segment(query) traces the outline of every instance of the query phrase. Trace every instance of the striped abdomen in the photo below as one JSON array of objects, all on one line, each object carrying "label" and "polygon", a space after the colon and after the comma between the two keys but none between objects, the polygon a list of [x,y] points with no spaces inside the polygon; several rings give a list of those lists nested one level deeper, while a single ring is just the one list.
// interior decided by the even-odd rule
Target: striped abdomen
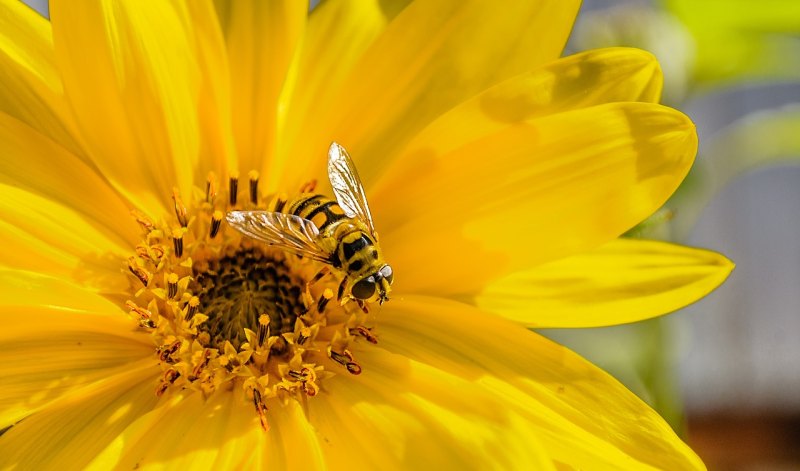
[{"label": "striped abdomen", "polygon": [[357,277],[370,274],[379,269],[383,262],[376,243],[369,234],[366,226],[356,219],[347,216],[337,202],[323,195],[305,193],[287,201],[275,200],[270,205],[270,210],[298,216],[311,221],[319,230],[325,240],[326,248],[331,255],[330,263],[336,268],[341,268],[350,276]]},{"label": "striped abdomen", "polygon": [[274,200],[270,205],[269,210],[294,215],[312,221],[322,234],[329,229],[331,225],[344,219],[348,219],[344,212],[337,202],[320,194],[305,193],[287,201],[279,199]]}]

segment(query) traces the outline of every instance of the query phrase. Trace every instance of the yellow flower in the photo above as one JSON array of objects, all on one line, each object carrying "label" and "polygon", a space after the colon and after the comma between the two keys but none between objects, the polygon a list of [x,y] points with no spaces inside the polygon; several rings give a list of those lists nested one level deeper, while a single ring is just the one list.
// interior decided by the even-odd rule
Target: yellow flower
[{"label": "yellow flower", "polygon": [[[301,1],[227,2],[51,1],[51,24],[13,0],[0,0],[0,184],[3,239],[0,316],[0,467],[21,469],[195,467],[218,469],[306,468],[703,469],[702,463],[661,418],[609,376],[571,352],[529,331],[527,327],[581,327],[629,322],[670,312],[710,292],[733,268],[721,255],[665,243],[614,239],[657,209],[676,188],[691,164],[697,146],[694,126],[683,114],[657,104],[662,75],[651,55],[633,49],[606,49],[558,59],[577,10],[575,1],[492,2],[455,0],[396,2],[328,0],[309,14]],[[336,282],[328,276],[303,294],[313,264],[253,244],[227,227],[212,229],[226,209],[263,206],[267,194],[294,191],[312,178],[325,183],[325,150],[334,139],[349,149],[364,181],[384,253],[396,272],[391,301],[364,314],[352,303],[328,302]],[[268,291],[273,315],[242,320]]]}]

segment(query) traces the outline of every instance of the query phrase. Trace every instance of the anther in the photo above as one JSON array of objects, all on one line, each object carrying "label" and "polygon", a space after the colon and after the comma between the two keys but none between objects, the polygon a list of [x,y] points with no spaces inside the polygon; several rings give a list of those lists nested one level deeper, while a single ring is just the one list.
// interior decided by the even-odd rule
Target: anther
[{"label": "anther", "polygon": [[210,360],[211,356],[211,349],[205,347],[203,354],[203,361],[194,368],[192,373],[195,378],[199,377],[202,371],[208,364]]},{"label": "anther", "polygon": [[306,378],[303,383],[303,387],[306,394],[313,397],[317,394],[319,390],[319,386],[316,384],[317,380],[316,372],[312,369],[305,367],[300,371]]},{"label": "anther", "polygon": [[169,299],[174,299],[178,292],[178,283],[179,279],[178,275],[174,273],[170,273],[167,277],[167,288],[168,286],[167,294]]},{"label": "anther", "polygon": [[153,260],[152,259],[149,252],[147,247],[143,245],[137,245],[135,248],[135,252],[137,256],[143,259],[149,260]]},{"label": "anther", "polygon": [[270,205],[270,207],[274,208],[274,211],[278,212],[282,211],[287,202],[288,198],[285,194],[277,194],[274,198],[273,202]]},{"label": "anther", "polygon": [[267,408],[263,401],[261,393],[255,388],[253,390],[253,400],[255,408],[259,416],[260,422],[263,430],[268,432],[269,428],[267,421],[266,414]]},{"label": "anther", "polygon": [[251,170],[248,175],[249,177],[250,202],[255,206],[258,202],[258,190],[259,174],[256,170]]},{"label": "anther", "polygon": [[311,397],[316,396],[319,390],[319,386],[317,386],[316,382],[312,381],[307,381],[303,383],[304,392]]},{"label": "anther", "polygon": [[213,172],[209,172],[207,179],[206,188],[206,197],[205,199],[207,203],[212,204],[215,197],[217,193],[217,188],[216,177]]},{"label": "anther", "polygon": [[214,238],[218,234],[221,224],[223,217],[223,213],[217,209],[212,215],[210,231],[210,238]]},{"label": "anther", "polygon": [[159,397],[163,395],[169,387],[171,385],[180,377],[180,373],[177,370],[170,368],[165,373],[161,383],[156,390],[156,395]]},{"label": "anther", "polygon": [[180,376],[180,374],[177,370],[173,369],[168,369],[165,373],[163,377],[164,381],[166,381],[170,383],[174,383]]},{"label": "anther", "polygon": [[146,287],[149,283],[152,275],[148,271],[141,267],[139,267],[134,258],[130,257],[128,260],[128,265],[129,271],[139,279],[142,284]]},{"label": "anther", "polygon": [[188,223],[187,213],[187,209],[180,198],[179,194],[177,189],[173,189],[173,195],[174,207],[177,219],[182,227],[187,227]]},{"label": "anther", "polygon": [[372,333],[370,329],[364,326],[360,325],[355,328],[349,329],[350,335],[354,335],[358,334],[365,338],[366,340],[373,344],[377,344],[378,342],[377,337]]},{"label": "anther", "polygon": [[330,346],[328,348],[328,353],[329,357],[346,368],[351,374],[356,375],[360,374],[362,370],[360,366],[355,362],[353,357],[351,353],[346,349],[342,353],[334,352]]},{"label": "anther", "polygon": [[172,355],[177,352],[181,345],[181,340],[177,340],[169,345],[164,345],[158,348],[159,360],[166,363],[175,363],[175,359],[172,359]]},{"label": "anther", "polygon": [[316,179],[312,179],[302,185],[301,186],[299,192],[302,193],[309,193],[314,191],[317,185],[317,181]]},{"label": "anther", "polygon": [[238,184],[238,173],[232,173],[229,179],[229,202],[230,206],[235,206],[237,202]]},{"label": "anther", "polygon": [[183,254],[183,229],[178,228],[172,231],[172,236],[174,253],[177,258],[180,258]]},{"label": "anther", "polygon": [[293,379],[297,381],[307,381],[308,379],[307,368],[305,368],[301,371],[289,370],[287,374]]},{"label": "anther", "polygon": [[268,336],[269,327],[270,319],[267,314],[260,314],[258,321],[258,347],[262,347],[264,344]]},{"label": "anther", "polygon": [[141,327],[152,328],[157,327],[152,319],[152,313],[148,310],[140,307],[133,302],[129,300],[125,304],[132,314],[134,314],[138,317],[139,323]]},{"label": "anther", "polygon": [[200,299],[196,296],[192,296],[188,302],[187,305],[186,321],[190,321],[197,312],[200,304]]},{"label": "anther", "polygon": [[146,216],[140,212],[136,210],[132,210],[131,214],[135,219],[138,224],[147,232],[149,232],[155,229],[155,224]]},{"label": "anther", "polygon": [[152,258],[155,263],[159,263],[157,262],[165,255],[165,251],[163,247],[159,245],[154,246],[150,247],[150,250],[153,256]]},{"label": "anther", "polygon": [[303,345],[311,336],[311,329],[307,327],[303,327],[300,331],[295,342],[299,345]]},{"label": "anther", "polygon": [[333,297],[333,292],[330,288],[326,288],[323,292],[317,304],[317,312],[321,314],[323,313],[326,307],[329,302]]}]

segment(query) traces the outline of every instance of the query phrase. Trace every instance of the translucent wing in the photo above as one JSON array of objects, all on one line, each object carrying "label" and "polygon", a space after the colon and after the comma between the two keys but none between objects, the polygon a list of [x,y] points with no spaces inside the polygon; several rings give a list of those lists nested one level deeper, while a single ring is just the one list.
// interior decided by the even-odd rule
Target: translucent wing
[{"label": "translucent wing", "polygon": [[334,141],[329,148],[328,159],[328,175],[338,203],[348,217],[359,219],[366,224],[372,234],[375,235],[375,229],[362,184],[355,167],[349,155],[343,147]]},{"label": "translucent wing", "polygon": [[274,247],[299,255],[323,262],[330,263],[330,256],[319,244],[319,232],[317,227],[310,221],[295,215],[265,211],[229,211],[226,218],[229,224],[235,229],[247,236],[264,242]]}]

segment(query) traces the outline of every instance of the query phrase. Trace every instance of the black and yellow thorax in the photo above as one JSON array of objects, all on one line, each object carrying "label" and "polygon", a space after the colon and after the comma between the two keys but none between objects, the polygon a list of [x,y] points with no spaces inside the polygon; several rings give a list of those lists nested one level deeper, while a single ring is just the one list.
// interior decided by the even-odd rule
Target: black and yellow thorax
[{"label": "black and yellow thorax", "polygon": [[321,238],[321,243],[331,255],[331,265],[335,268],[344,270],[349,274],[357,279],[360,274],[370,272],[384,264],[379,248],[366,226],[357,219],[348,217],[338,203],[334,200],[321,194],[303,193],[286,201],[279,198],[274,199],[268,210],[297,216],[310,221],[318,228]]}]

